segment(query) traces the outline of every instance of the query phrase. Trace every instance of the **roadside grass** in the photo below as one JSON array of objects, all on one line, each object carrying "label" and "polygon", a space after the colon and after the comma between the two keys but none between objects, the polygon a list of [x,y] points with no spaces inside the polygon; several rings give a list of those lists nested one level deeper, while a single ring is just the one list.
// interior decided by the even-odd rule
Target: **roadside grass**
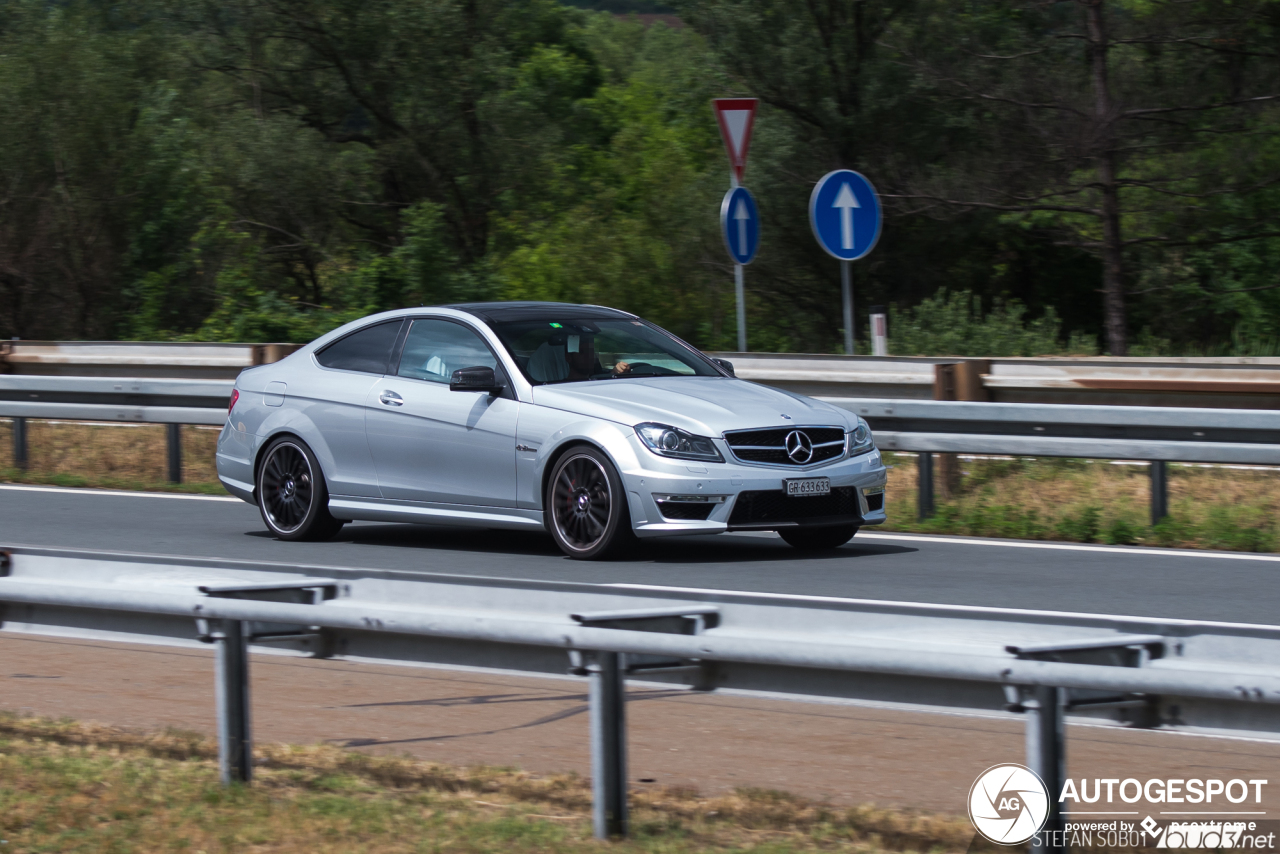
[{"label": "roadside grass", "polygon": [[152,492],[167,492],[189,494],[228,495],[221,483],[188,483],[174,484],[167,481],[146,481],[105,477],[84,476],[62,473],[49,473],[0,467],[0,483],[55,486],[61,487]]},{"label": "roadside grass", "polygon": [[25,471],[14,468],[12,453],[12,421],[0,419],[0,482],[148,491],[161,491],[208,494],[227,494],[217,479],[214,459],[218,428],[187,425],[183,426],[183,484],[172,484],[167,481],[167,455],[164,425],[95,423],[29,420],[27,424],[28,466]]},{"label": "roadside grass", "polygon": [[[255,784],[225,788],[217,782],[216,745],[199,734],[177,731],[140,733],[89,724],[0,714],[0,851],[22,854],[41,852],[280,852],[284,854],[347,852],[599,852],[603,844],[591,838],[589,781],[573,775],[538,776],[502,768],[459,769],[405,758],[370,756],[329,746],[264,745],[258,748]],[[703,797],[687,789],[648,787],[631,793],[633,839],[607,846],[620,854],[682,854],[696,852],[955,852],[972,851],[973,828],[962,818],[864,807],[837,808],[769,790],[744,789],[725,797]]]},{"label": "roadside grass", "polygon": [[1277,512],[1280,508],[1280,469],[1235,469],[1174,464],[1169,466],[1169,516],[1154,528],[1150,523],[1148,467],[1116,464],[1101,460],[964,458],[957,461],[961,472],[959,487],[950,500],[937,499],[937,514],[925,521],[917,521],[917,470],[914,456],[885,454],[886,463],[891,465],[887,501],[889,522],[883,530],[1006,538],[1261,552],[1273,552],[1277,546]]},{"label": "roadside grass", "polygon": [[[1006,538],[1263,552],[1275,551],[1280,544],[1277,516],[1280,509],[1280,469],[1237,469],[1174,465],[1169,466],[1170,516],[1156,527],[1149,524],[1149,474],[1146,466],[1116,465],[1104,460],[971,458],[957,460],[962,474],[954,497],[938,500],[936,516],[922,522],[916,519],[916,457],[886,453],[885,462],[892,466],[887,495],[888,522],[882,530]],[[29,465],[25,472],[12,467],[11,422],[0,419],[0,481],[78,487],[213,494],[226,494],[216,477],[214,454],[218,432],[215,428],[188,426],[183,428],[183,484],[168,484],[164,427],[157,425],[121,425],[29,420],[28,425]]]}]

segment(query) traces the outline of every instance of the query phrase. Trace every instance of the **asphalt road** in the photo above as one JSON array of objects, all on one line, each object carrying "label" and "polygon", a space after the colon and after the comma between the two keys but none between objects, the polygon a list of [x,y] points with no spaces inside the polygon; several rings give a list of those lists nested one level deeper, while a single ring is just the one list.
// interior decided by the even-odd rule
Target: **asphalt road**
[{"label": "asphalt road", "polygon": [[596,563],[573,561],[562,556],[547,535],[365,523],[349,524],[333,542],[288,544],[269,537],[256,508],[235,499],[0,486],[0,543],[404,570],[593,583],[621,582],[667,586],[1270,624],[1280,623],[1280,555],[1250,555],[884,534],[866,530],[843,548],[817,556],[803,556],[772,535],[730,535],[650,541],[630,560]]}]

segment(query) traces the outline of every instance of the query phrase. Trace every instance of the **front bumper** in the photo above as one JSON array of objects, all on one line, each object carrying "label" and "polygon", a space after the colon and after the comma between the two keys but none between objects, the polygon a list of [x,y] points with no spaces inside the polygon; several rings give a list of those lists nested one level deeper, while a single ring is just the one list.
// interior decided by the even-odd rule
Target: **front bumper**
[{"label": "front bumper", "polygon": [[[785,469],[781,467],[746,465],[735,461],[723,463],[685,463],[646,453],[637,455],[640,466],[621,472],[635,532],[639,538],[720,533],[735,530],[774,530],[794,526],[843,524],[874,525],[886,522],[883,497],[887,473],[877,449],[860,455],[809,468]],[[740,501],[760,501],[756,495],[743,498],[745,493],[781,493],[785,479],[822,477],[830,479],[833,499],[811,498],[768,498],[772,508],[791,502],[826,502],[823,506],[835,511],[833,515],[815,505],[796,504],[797,514],[734,513]],[[677,499],[705,495],[711,508],[705,519],[673,519],[663,514],[660,502],[672,500],[687,507],[697,505]]]}]

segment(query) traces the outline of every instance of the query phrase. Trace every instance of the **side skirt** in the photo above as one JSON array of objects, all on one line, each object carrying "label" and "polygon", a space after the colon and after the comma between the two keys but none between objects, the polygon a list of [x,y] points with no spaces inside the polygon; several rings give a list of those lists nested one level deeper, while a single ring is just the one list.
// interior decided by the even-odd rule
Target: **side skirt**
[{"label": "side skirt", "polygon": [[338,519],[445,525],[449,526],[527,530],[544,530],[542,511],[514,508],[448,504],[408,503],[392,503],[375,499],[331,495],[328,506],[332,515]]}]

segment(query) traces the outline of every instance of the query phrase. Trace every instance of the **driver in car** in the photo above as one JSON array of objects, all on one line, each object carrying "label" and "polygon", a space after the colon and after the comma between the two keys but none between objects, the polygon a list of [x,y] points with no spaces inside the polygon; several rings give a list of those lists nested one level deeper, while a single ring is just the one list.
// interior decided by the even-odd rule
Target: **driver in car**
[{"label": "driver in car", "polygon": [[[596,355],[593,334],[568,334],[562,340],[550,339],[539,346],[531,358],[529,365],[530,373],[539,381],[575,381],[586,380],[600,373],[602,369]],[[628,373],[632,368],[626,361],[619,361],[613,368],[613,375]]]}]

